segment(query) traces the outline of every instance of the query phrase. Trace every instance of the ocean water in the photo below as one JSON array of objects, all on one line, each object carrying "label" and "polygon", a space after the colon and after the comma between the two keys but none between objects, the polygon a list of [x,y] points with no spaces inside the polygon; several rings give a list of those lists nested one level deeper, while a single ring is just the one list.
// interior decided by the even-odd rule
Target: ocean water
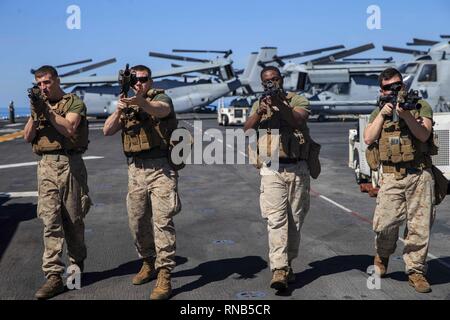
[{"label": "ocean water", "polygon": [[[30,113],[30,108],[28,107],[15,107],[15,116],[16,118],[21,117],[28,117]],[[7,107],[0,107],[0,119],[9,119],[9,108]]]}]

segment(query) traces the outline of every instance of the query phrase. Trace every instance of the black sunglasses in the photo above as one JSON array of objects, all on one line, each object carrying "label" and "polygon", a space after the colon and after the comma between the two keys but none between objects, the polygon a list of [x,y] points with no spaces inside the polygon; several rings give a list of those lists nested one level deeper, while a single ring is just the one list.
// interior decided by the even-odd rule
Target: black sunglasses
[{"label": "black sunglasses", "polygon": [[139,82],[144,83],[148,81],[149,79],[149,77],[147,76],[143,77],[136,77],[136,81]]},{"label": "black sunglasses", "polygon": [[262,82],[265,83],[272,82],[276,82],[280,80],[281,80],[281,78],[277,76],[270,79],[266,79],[265,81]]},{"label": "black sunglasses", "polygon": [[401,81],[397,81],[399,82],[396,82],[382,86],[381,87],[382,90],[385,91],[399,91],[403,85],[403,82]]}]

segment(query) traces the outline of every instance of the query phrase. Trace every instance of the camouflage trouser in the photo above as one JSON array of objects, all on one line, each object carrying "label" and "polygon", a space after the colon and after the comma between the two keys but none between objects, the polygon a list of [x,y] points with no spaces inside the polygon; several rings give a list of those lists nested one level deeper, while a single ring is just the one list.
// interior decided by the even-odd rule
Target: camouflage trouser
[{"label": "camouflage trouser", "polygon": [[38,178],[38,205],[37,214],[44,224],[44,251],[42,268],[47,278],[52,274],[64,274],[65,266],[62,260],[63,245],[65,239],[67,244],[67,251],[71,264],[83,261],[87,256],[84,238],[84,224],[83,220],[89,209],[91,202],[88,196],[87,173],[81,155],[66,156],[54,155],[44,155],[38,164],[37,174]]},{"label": "camouflage trouser", "polygon": [[430,170],[424,170],[423,172],[411,174],[400,180],[396,180],[393,174],[383,174],[383,181],[377,197],[377,205],[375,211],[373,222],[373,228],[376,234],[375,243],[377,254],[383,257],[387,257],[395,252],[398,238],[400,225],[406,220],[407,222],[405,233],[405,244],[403,255],[406,267],[406,273],[416,272],[421,273],[426,273],[426,260],[429,246],[430,232],[435,217],[434,196],[434,181]]},{"label": "camouflage trouser", "polygon": [[302,161],[297,164],[291,165],[286,165],[280,164],[280,170],[271,174],[261,174],[260,204],[262,216],[266,219],[267,223],[269,243],[269,257],[271,270],[286,268],[291,261],[298,256],[300,240],[300,231],[309,208],[310,204],[310,180],[309,171],[306,162]]},{"label": "camouflage trouser", "polygon": [[170,166],[166,158],[159,159],[136,159],[128,166],[129,180],[128,187],[127,204],[129,224],[138,254],[143,258],[156,258],[155,263],[156,268],[164,267],[171,270],[175,267],[176,234],[173,220],[173,216],[181,210],[181,204],[177,190],[177,173]]}]

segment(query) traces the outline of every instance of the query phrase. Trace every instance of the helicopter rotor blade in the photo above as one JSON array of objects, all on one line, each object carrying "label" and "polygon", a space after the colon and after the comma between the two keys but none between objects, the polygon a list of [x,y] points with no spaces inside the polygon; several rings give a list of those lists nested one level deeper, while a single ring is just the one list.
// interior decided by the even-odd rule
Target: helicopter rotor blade
[{"label": "helicopter rotor blade", "polygon": [[[217,70],[204,70],[206,71],[202,71],[198,72],[198,73],[210,76],[216,76]],[[177,68],[184,67],[183,65],[179,65],[179,64],[172,63],[171,65],[173,68]],[[179,76],[181,76],[185,77],[186,75],[187,74],[183,74]],[[194,77],[196,76],[191,76]]]},{"label": "helicopter rotor blade", "polygon": [[319,64],[323,64],[332,63],[339,59],[354,55],[358,53],[364,52],[372,49],[376,47],[374,45],[373,43],[369,43],[364,45],[341,51],[322,57],[317,58],[303,63]]},{"label": "helicopter rotor blade", "polygon": [[185,53],[219,53],[224,54],[224,58],[226,58],[233,53],[231,49],[229,50],[206,50],[188,49],[173,49],[172,52]]},{"label": "helicopter rotor blade", "polygon": [[65,64],[55,66],[55,68],[61,68],[69,66],[77,65],[79,64],[88,63],[94,61],[91,59],[87,59],[79,61],[78,61]]},{"label": "helicopter rotor blade", "polygon": [[347,58],[341,59],[344,61],[380,61],[389,62],[393,61],[393,57],[389,57],[385,58]]},{"label": "helicopter rotor blade", "polygon": [[117,61],[116,58],[112,58],[107,60],[106,60],[96,63],[77,69],[71,71],[60,75],[60,77],[64,77],[71,76],[77,74],[95,69],[109,64],[114,63]]},{"label": "helicopter rotor blade", "polygon": [[[55,68],[62,68],[64,67],[76,65],[84,63],[92,62],[94,60],[90,59],[86,59],[84,60],[78,61],[64,64],[55,66]],[[33,74],[34,74],[36,70],[32,68],[31,70],[30,68],[30,73]]]},{"label": "helicopter rotor blade", "polygon": [[423,39],[413,38],[413,42],[410,42],[406,44],[409,46],[431,46],[436,44],[440,42],[438,41]]},{"label": "helicopter rotor blade", "polygon": [[401,53],[416,55],[424,55],[428,53],[426,51],[416,50],[411,49],[394,47],[388,46],[383,46],[383,50],[386,51]]},{"label": "helicopter rotor blade", "polygon": [[151,52],[150,50],[149,55],[149,56],[159,58],[166,59],[183,61],[196,62],[201,62],[205,63],[206,62],[210,62],[210,60],[204,59],[195,58],[169,54],[160,53],[156,52]]},{"label": "helicopter rotor blade", "polygon": [[[284,60],[287,59],[291,59],[317,54],[327,51],[345,48],[345,46],[341,45],[337,45],[335,46],[327,47],[308,51],[300,52],[292,54],[280,56],[276,55],[272,61],[275,61],[278,59]],[[267,61],[270,62],[272,62],[271,61]]]}]

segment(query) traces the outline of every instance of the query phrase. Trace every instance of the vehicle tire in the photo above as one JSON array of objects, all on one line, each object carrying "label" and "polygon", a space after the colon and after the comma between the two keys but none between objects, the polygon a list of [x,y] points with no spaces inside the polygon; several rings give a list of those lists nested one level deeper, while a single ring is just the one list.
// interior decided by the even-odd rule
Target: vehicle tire
[{"label": "vehicle tire", "polygon": [[325,122],[327,119],[325,115],[321,114],[320,114],[317,119],[318,122]]}]

